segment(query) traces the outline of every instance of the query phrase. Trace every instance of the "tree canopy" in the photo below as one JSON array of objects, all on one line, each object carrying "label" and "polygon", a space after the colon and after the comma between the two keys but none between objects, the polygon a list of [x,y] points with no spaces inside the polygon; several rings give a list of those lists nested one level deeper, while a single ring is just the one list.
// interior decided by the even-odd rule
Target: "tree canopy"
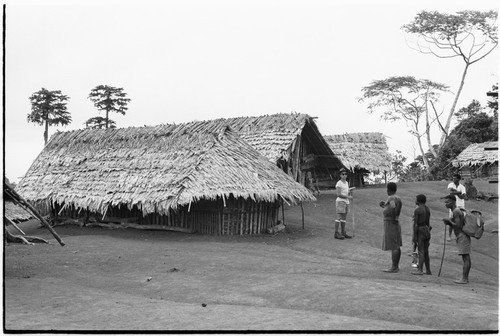
[{"label": "tree canopy", "polygon": [[368,101],[368,112],[373,113],[379,111],[382,119],[391,121],[404,120],[410,128],[410,132],[417,140],[426,168],[430,171],[430,165],[425,156],[425,152],[422,142],[422,137],[425,137],[429,148],[433,151],[431,140],[431,128],[436,119],[429,114],[428,104],[437,103],[441,93],[448,92],[448,87],[443,84],[424,79],[417,79],[411,76],[399,76],[397,77],[392,77],[382,80],[375,80],[369,85],[362,88],[362,96],[359,101]]},{"label": "tree canopy", "polygon": [[[104,116],[105,123],[105,128],[108,128],[110,124],[109,113],[112,112],[119,113],[125,115],[128,108],[127,106],[131,99],[125,97],[128,95],[123,91],[123,88],[118,88],[105,85],[99,85],[92,89],[88,97],[94,104],[95,107],[100,111],[105,111],[105,118]],[[92,124],[95,125],[96,120],[94,120],[99,117],[95,117],[87,120],[86,124],[88,125]],[[115,126],[115,122],[111,120],[111,124]]]},{"label": "tree canopy", "polygon": [[46,144],[48,140],[48,130],[49,126],[58,125],[67,125],[71,123],[72,119],[70,114],[67,110],[66,104],[70,97],[62,94],[60,90],[50,91],[42,87],[42,89],[32,94],[29,98],[31,105],[31,112],[27,116],[28,122],[36,123],[45,127],[44,136],[44,143]]},{"label": "tree canopy", "polygon": [[455,14],[440,13],[436,11],[423,11],[417,14],[412,22],[403,26],[402,29],[408,33],[413,34],[417,37],[412,43],[413,48],[425,54],[431,54],[440,58],[448,58],[457,57],[463,60],[465,64],[462,74],[460,83],[445,124],[442,128],[442,135],[439,144],[439,149],[443,145],[450,129],[453,115],[463,88],[468,70],[471,65],[479,61],[491,53],[498,45],[497,11],[492,10],[483,12],[479,11],[466,10],[460,11]]}]

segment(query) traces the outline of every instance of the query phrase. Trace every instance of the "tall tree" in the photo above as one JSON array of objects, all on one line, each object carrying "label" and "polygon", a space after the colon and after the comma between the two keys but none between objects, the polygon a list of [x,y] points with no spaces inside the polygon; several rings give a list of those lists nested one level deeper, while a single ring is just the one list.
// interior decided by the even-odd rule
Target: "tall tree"
[{"label": "tall tree", "polygon": [[29,98],[31,105],[31,112],[27,116],[28,122],[36,123],[45,127],[44,134],[44,144],[47,144],[48,138],[48,127],[54,125],[67,125],[71,123],[72,119],[66,105],[69,98],[68,96],[62,94],[60,90],[50,91],[44,88],[32,94]]},{"label": "tall tree", "polygon": [[453,115],[459,98],[465,83],[465,79],[470,66],[490,54],[498,45],[497,28],[496,24],[497,16],[497,11],[488,11],[484,12],[467,10],[469,11],[460,11],[455,14],[447,14],[434,11],[423,11],[417,14],[414,20],[401,28],[408,33],[415,34],[417,38],[414,42],[414,48],[425,54],[431,54],[440,58],[449,58],[458,57],[464,61],[465,65],[461,76],[461,80],[445,124],[442,129],[442,135],[439,144],[439,149],[443,145],[449,132]]},{"label": "tall tree", "polygon": [[368,112],[371,113],[381,110],[381,119],[391,121],[404,120],[410,128],[409,132],[417,139],[418,144],[426,168],[430,174],[430,165],[424,150],[422,137],[427,140],[427,146],[435,158],[437,155],[431,141],[431,128],[436,119],[430,116],[428,106],[431,103],[437,103],[439,99],[440,93],[447,92],[449,88],[443,84],[438,83],[428,80],[416,79],[411,76],[398,77],[392,77],[382,80],[375,80],[369,85],[362,88],[363,96],[357,100],[361,102],[368,100]]},{"label": "tall tree", "polygon": [[[131,99],[125,97],[128,95],[124,92],[123,93],[123,88],[117,88],[105,85],[100,85],[92,89],[88,97],[94,104],[97,109],[101,111],[105,111],[105,128],[108,128],[110,124],[109,113],[114,112],[124,115],[128,109],[127,105]],[[88,124],[93,123],[93,117],[87,121]],[[111,121],[113,125],[115,121]]]}]

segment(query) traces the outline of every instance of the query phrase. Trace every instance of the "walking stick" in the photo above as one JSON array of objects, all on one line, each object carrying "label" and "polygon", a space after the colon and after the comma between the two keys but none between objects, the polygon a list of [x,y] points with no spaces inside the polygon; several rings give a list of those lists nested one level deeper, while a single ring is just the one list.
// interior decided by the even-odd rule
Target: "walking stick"
[{"label": "walking stick", "polygon": [[447,226],[445,225],[444,237],[443,252],[441,260],[440,269],[439,267],[438,277],[440,276],[442,267],[445,254],[446,240],[446,234]]},{"label": "walking stick", "polygon": [[354,198],[352,198],[352,218],[353,234],[353,239],[355,236],[355,226],[354,211]]}]

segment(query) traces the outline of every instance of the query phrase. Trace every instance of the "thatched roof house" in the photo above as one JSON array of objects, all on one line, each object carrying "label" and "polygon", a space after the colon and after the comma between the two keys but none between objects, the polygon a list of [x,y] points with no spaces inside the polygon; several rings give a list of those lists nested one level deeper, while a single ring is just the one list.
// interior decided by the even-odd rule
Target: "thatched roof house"
[{"label": "thatched roof house", "polygon": [[478,177],[483,176],[498,176],[498,141],[490,141],[492,142],[476,143],[470,145],[460,153],[452,162],[452,166],[460,168],[464,176]]},{"label": "thatched roof house", "polygon": [[243,117],[211,120],[212,122],[228,124],[244,140],[272,162],[276,164],[296,181],[307,186],[310,182],[309,178],[327,177],[331,179],[335,172],[342,168],[342,164],[332,151],[319,131],[313,117],[300,113],[280,113],[271,115]]},{"label": "thatched roof house", "polygon": [[186,124],[99,130],[87,129],[58,133],[54,135],[15,189],[27,200],[40,206],[48,206],[54,213],[69,212],[73,216],[84,213],[100,217],[130,217],[144,225],[154,225],[172,229],[182,228],[190,232],[195,231],[220,234],[231,233],[259,233],[269,226],[275,224],[277,209],[282,201],[292,204],[302,201],[315,200],[310,191],[294,181],[224,124],[209,122],[195,122]]},{"label": "thatched roof house", "polygon": [[391,159],[385,137],[382,133],[374,132],[368,133],[349,133],[323,136],[336,156],[341,160],[342,164],[354,173],[354,182],[356,186],[362,185],[363,174],[372,172],[377,174],[391,169]]}]

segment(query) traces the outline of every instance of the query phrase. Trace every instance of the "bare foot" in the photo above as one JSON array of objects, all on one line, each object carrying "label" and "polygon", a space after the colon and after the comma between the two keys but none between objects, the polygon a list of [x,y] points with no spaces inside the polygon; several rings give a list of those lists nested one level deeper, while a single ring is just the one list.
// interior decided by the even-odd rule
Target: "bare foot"
[{"label": "bare foot", "polygon": [[468,282],[468,280],[461,279],[453,281],[458,284],[467,284]]}]

